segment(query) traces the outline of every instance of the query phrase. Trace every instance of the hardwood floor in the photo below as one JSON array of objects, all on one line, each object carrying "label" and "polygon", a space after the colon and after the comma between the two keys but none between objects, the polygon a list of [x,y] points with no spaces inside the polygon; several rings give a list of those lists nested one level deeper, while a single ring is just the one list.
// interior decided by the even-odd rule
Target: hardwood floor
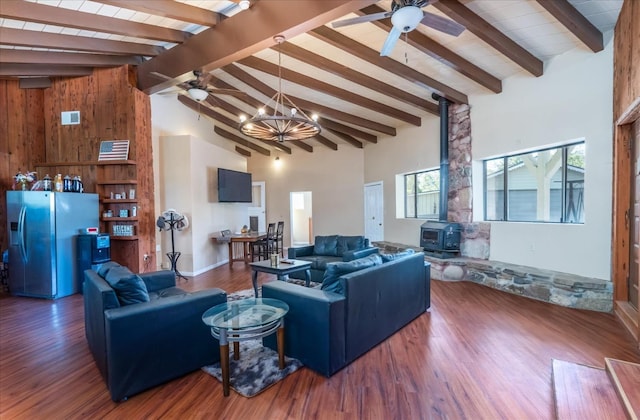
[{"label": "hardwood floor", "polygon": [[[222,384],[202,371],[197,371],[137,395],[122,403],[112,402],[87,346],[84,334],[82,294],[53,301],[5,296],[0,301],[0,419],[74,419],[79,418],[136,419],[140,418],[341,419],[549,419],[554,417],[551,375],[553,358],[604,368],[604,357],[640,363],[640,355],[629,336],[613,315],[564,308],[505,293],[467,282],[451,283],[433,281],[432,286],[432,305],[430,310],[331,378],[326,378],[304,368],[254,398],[247,399],[231,391],[230,397],[222,397]],[[179,280],[179,285],[189,291],[216,286],[230,292],[251,287],[250,272],[237,262],[232,270],[226,265],[187,281]],[[272,277],[261,272],[259,282],[270,281]],[[177,352],[182,344],[175,342]]]}]

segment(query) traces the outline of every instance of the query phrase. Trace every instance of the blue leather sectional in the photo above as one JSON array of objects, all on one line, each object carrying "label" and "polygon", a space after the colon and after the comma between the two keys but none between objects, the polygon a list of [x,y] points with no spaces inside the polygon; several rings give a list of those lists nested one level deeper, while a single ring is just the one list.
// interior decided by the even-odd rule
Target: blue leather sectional
[{"label": "blue leather sectional", "polygon": [[113,262],[102,264],[98,272],[89,269],[84,272],[84,285],[85,333],[88,344],[113,400],[121,401],[132,395],[219,361],[219,343],[211,337],[210,330],[202,321],[202,314],[208,309],[227,300],[226,293],[217,288],[188,293],[176,286],[176,277],[174,271],[161,271],[136,275],[127,268]]},{"label": "blue leather sectional", "polygon": [[[376,254],[354,261],[328,263],[324,276],[322,288],[307,288],[296,284],[279,281],[265,283],[262,288],[262,296],[281,300],[287,303],[290,309],[285,318],[285,354],[298,359],[307,367],[328,377],[347,365],[390,336],[430,308],[430,264],[424,261],[424,254],[410,251],[392,255]],[[263,342],[272,349],[277,349],[275,337],[266,337]]]},{"label": "blue leather sectional", "polygon": [[[311,281],[319,283],[323,281],[324,272],[328,263],[333,262],[346,262],[361,258],[378,252],[378,248],[369,246],[369,240],[363,236],[353,236],[331,235],[329,236],[316,236],[314,245],[291,248],[288,249],[288,258],[309,261],[312,263],[311,268]],[[304,279],[304,273],[294,273],[289,277]]]}]

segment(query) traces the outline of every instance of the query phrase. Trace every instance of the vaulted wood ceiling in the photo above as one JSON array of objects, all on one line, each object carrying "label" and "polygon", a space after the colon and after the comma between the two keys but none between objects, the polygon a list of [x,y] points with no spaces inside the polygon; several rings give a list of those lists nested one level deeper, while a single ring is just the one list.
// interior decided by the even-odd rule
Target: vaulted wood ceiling
[{"label": "vaulted wood ceiling", "polygon": [[[165,100],[175,100],[213,119],[216,133],[234,143],[237,151],[243,155],[268,154],[275,147],[288,154],[294,150],[312,152],[314,148],[362,147],[378,141],[378,136],[394,136],[398,128],[405,125],[421,126],[423,116],[439,114],[434,93],[456,103],[467,103],[470,95],[497,95],[504,89],[503,80],[517,74],[533,78],[543,76],[546,62],[571,49],[580,48],[593,53],[603,50],[617,19],[623,0],[437,0],[422,9],[461,24],[467,29],[456,38],[423,25],[401,37],[388,58],[378,54],[391,28],[390,18],[333,29],[331,22],[391,10],[391,0],[251,0],[249,10],[242,10],[235,0],[157,0],[149,1],[103,0],[96,1],[4,0],[0,2],[0,78],[20,78],[23,87],[45,87],[49,77],[72,77],[90,74],[93,68],[137,64],[139,88],[150,94],[161,94]],[[274,94],[278,86],[279,63],[281,63],[282,89],[302,111],[319,113],[322,133],[312,139],[279,145],[245,138],[236,130],[239,113],[251,115]],[[204,102],[197,102],[186,95],[185,83],[194,79],[193,69],[207,75],[209,89],[217,89]],[[278,46],[272,37],[282,34],[287,40]],[[240,90],[246,94],[238,95],[224,89]]]}]

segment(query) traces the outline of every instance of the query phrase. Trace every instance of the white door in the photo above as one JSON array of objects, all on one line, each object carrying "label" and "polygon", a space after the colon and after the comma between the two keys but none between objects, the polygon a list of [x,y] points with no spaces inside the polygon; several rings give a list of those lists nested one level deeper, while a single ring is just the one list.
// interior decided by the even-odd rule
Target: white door
[{"label": "white door", "polygon": [[383,184],[381,180],[380,182],[365,184],[364,191],[364,210],[365,224],[364,222],[365,236],[371,242],[378,241],[382,241],[384,238],[383,213]]},{"label": "white door", "polygon": [[304,191],[300,192],[291,192],[290,195],[291,238],[291,246],[299,246],[311,244],[313,239],[312,222],[312,193],[309,191]]},{"label": "white door", "polygon": [[252,204],[248,208],[248,217],[254,216],[258,216],[258,228],[259,232],[266,232],[266,216],[265,193],[265,181],[257,181],[252,183]]}]

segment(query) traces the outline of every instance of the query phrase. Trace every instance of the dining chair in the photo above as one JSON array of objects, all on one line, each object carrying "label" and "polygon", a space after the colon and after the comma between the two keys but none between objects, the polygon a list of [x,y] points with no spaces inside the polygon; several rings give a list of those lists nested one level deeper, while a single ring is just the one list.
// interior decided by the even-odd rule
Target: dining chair
[{"label": "dining chair", "polygon": [[284,256],[283,237],[284,225],[284,221],[279,221],[277,224],[276,234],[275,239],[275,247],[276,253],[279,253],[283,258]]},{"label": "dining chair", "polygon": [[264,259],[269,259],[270,254],[274,248],[275,239],[275,235],[276,223],[268,223],[267,234],[265,238],[252,242],[251,247],[251,260],[255,261],[256,256],[259,260]]}]

